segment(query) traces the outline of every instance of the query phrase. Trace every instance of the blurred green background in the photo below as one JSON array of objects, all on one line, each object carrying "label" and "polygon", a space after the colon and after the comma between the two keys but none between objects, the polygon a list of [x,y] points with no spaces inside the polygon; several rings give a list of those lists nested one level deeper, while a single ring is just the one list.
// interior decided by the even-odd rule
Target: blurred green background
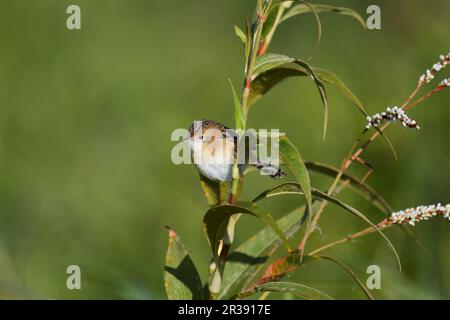
[{"label": "blurred green background", "polygon": [[[202,230],[202,217],[208,207],[199,188],[197,173],[192,166],[175,166],[170,160],[172,129],[186,127],[194,120],[208,117],[232,126],[233,106],[227,77],[240,84],[243,76],[243,54],[241,44],[234,34],[233,25],[243,26],[244,17],[252,15],[255,1],[157,0],[111,1],[1,0],[0,8],[0,298],[31,298],[96,299],[113,298],[164,299],[165,295],[162,280],[167,237],[163,224],[173,227],[190,249],[196,265],[205,279],[210,252]],[[322,13],[323,37],[319,51],[311,61],[312,65],[327,68],[337,73],[363,102],[370,114],[401,103],[415,87],[419,75],[449,49],[448,37],[450,26],[448,0],[340,1],[319,2],[352,7],[365,16],[367,5],[378,4],[382,11],[382,31],[364,31],[352,18]],[[392,126],[389,133],[400,158],[396,162],[381,139],[372,145],[364,158],[376,166],[376,173],[368,179],[396,209],[448,201],[450,185],[449,146],[450,92],[442,92],[411,112],[423,129],[419,132]],[[419,224],[414,230],[428,251],[424,255],[404,233],[396,229],[387,231],[402,257],[404,271],[398,274],[393,256],[382,240],[375,235],[332,249],[329,253],[347,263],[364,280],[367,266],[377,264],[382,268],[382,289],[373,292],[376,298],[433,299],[450,298],[450,223],[439,219]],[[304,158],[339,165],[366,120],[336,91],[329,87],[330,119],[327,141],[322,142],[322,109],[316,89],[308,79],[295,79],[282,84],[267,95],[250,113],[249,126],[255,128],[277,128],[287,133],[301,151]],[[365,298],[346,274],[329,263],[321,262],[305,268],[290,277],[340,298]],[[313,16],[309,14],[291,20],[280,27],[270,51],[307,58],[313,50],[316,33]],[[363,223],[330,205],[308,248],[336,239],[366,227]],[[270,179],[253,174],[246,179],[243,196],[249,198],[275,183]],[[77,3],[82,9],[82,31],[68,31],[65,26],[67,5]],[[300,197],[287,197],[266,203],[277,218],[302,203]],[[82,291],[66,289],[66,267],[72,264],[80,265],[82,272]],[[341,195],[375,221],[381,220],[381,214],[349,191]],[[244,217],[237,228],[239,243],[261,227],[262,222]],[[313,185],[324,189],[329,180],[312,174]],[[366,170],[356,165],[352,172],[361,176]]]}]

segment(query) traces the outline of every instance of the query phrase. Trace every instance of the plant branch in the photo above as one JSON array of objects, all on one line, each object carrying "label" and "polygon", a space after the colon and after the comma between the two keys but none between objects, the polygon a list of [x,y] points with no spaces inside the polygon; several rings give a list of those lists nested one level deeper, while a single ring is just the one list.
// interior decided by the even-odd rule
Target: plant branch
[{"label": "plant branch", "polygon": [[[338,184],[341,178],[349,168],[354,161],[359,158],[366,148],[391,124],[388,122],[377,131],[355,151],[362,138],[362,136],[369,130],[365,129],[352,146],[348,155],[343,161],[340,169],[334,180],[328,190],[327,194],[332,195]],[[328,203],[326,202],[322,202],[315,215],[312,221],[310,230],[306,232],[301,242],[297,247],[297,251],[303,250],[310,235],[315,229],[322,214]],[[408,110],[422,102],[429,97],[440,90],[439,87],[431,91],[423,97],[412,104],[408,105],[417,94],[422,85],[420,82],[402,105],[401,109]]]},{"label": "plant branch", "polygon": [[258,50],[257,55],[260,56],[266,53],[269,46],[272,40],[279,23],[283,15],[285,10],[287,7],[282,4],[280,4],[278,8],[277,16],[276,17],[272,27],[269,31],[264,39],[262,39],[261,45],[260,45]]},{"label": "plant branch", "polygon": [[[358,159],[363,151],[390,125],[389,121],[376,132],[357,149],[362,137],[369,131],[365,129],[352,146],[347,156],[343,161],[340,169],[334,180],[328,190],[327,194],[332,195],[339,192],[339,182],[353,162],[353,161]],[[417,94],[423,83],[419,83],[410,95],[401,106],[401,109],[407,111],[426,100],[434,94],[444,89],[447,86],[441,84],[426,94],[422,97],[411,103],[411,102]],[[370,227],[368,228],[318,248],[308,253],[308,256],[315,255],[325,250],[335,246],[361,237],[376,231],[375,227]],[[323,211],[329,202],[323,201],[317,210],[311,224],[311,228],[305,231],[305,235],[297,247],[298,252],[303,252],[308,238],[317,225]],[[387,218],[376,225],[377,229],[385,229],[390,227],[395,224],[391,219]],[[269,270],[273,267],[273,263],[265,269]],[[340,185],[344,187],[344,183]],[[258,281],[262,279],[261,277]]]},{"label": "plant branch", "polygon": [[257,56],[259,47],[261,42],[261,38],[263,26],[266,19],[262,5],[262,0],[258,0],[258,15],[256,24],[256,30],[253,36],[252,45],[249,56],[246,66],[246,72],[242,96],[242,106],[244,117],[245,124],[247,121],[248,109],[248,100],[251,88],[251,86],[253,71]]},{"label": "plant branch", "polygon": [[[251,49],[245,69],[245,78],[241,104],[244,116],[244,130],[246,126],[248,109],[248,100],[250,92],[253,71],[257,55],[257,51],[259,46],[263,26],[266,19],[263,6],[263,0],[257,0],[258,15],[256,22],[256,30],[254,34]],[[233,241],[234,230],[238,217],[237,215],[236,218],[230,220],[225,236],[221,241],[221,247],[217,263],[213,273],[219,272],[218,276],[222,277],[223,272],[229,253],[230,248]],[[237,203],[243,179],[240,174],[236,156],[232,171],[232,177],[231,192],[228,201],[229,205],[234,205]],[[210,293],[210,297],[214,299],[214,294]],[[240,136],[239,136],[236,143],[239,143]],[[214,288],[217,290],[221,288],[219,284],[219,288]],[[271,1],[269,1],[270,6]]]},{"label": "plant branch", "polygon": [[[368,227],[368,228],[353,234],[341,239],[325,245],[314,250],[308,253],[308,255],[315,255],[325,250],[335,246],[361,237],[375,232],[377,230],[376,229],[372,227]],[[393,225],[391,221],[387,219],[385,219],[378,224],[376,225],[378,229],[385,229],[392,226]]]}]

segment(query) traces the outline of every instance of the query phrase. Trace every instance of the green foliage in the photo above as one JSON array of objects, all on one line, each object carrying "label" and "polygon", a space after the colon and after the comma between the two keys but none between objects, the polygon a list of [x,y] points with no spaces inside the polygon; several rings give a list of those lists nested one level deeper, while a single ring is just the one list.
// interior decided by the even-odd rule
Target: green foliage
[{"label": "green foliage", "polygon": [[[260,98],[278,84],[287,78],[299,76],[302,77],[310,75],[305,69],[298,65],[293,66],[291,65],[285,65],[283,66],[278,66],[260,74],[254,80],[250,97],[250,104],[256,103]],[[334,87],[339,91],[355,105],[365,118],[367,115],[363,105],[360,101],[345,84],[345,83],[338,78],[335,74],[325,69],[310,67],[314,74],[322,83],[326,83]]]},{"label": "green foliage", "polygon": [[312,300],[333,300],[333,298],[321,291],[317,289],[304,285],[296,283],[286,282],[268,282],[254,288],[252,292],[246,293],[247,294],[251,294],[259,292],[269,292],[290,293],[303,299]]},{"label": "green foliage", "polygon": [[285,245],[288,251],[291,251],[289,244],[286,237],[270,214],[266,213],[253,203],[247,202],[242,202],[235,206],[226,205],[210,208],[204,217],[204,230],[211,247],[214,256],[219,255],[219,247],[220,241],[223,237],[229,221],[230,217],[237,214],[246,214],[258,217],[266,223],[277,235]]},{"label": "green foliage", "polygon": [[[211,118],[234,128],[232,95],[226,79],[231,78],[242,103],[243,77],[254,35],[254,20],[243,17],[256,1],[192,1],[178,4],[176,11],[171,1],[109,1],[76,1],[82,9],[82,31],[68,31],[65,27],[65,1],[2,1],[0,24],[4,32],[0,62],[0,137],[2,174],[0,196],[0,299],[163,299],[167,296],[162,282],[168,239],[164,224],[172,225],[186,246],[207,292],[208,270],[212,255],[202,229],[203,216],[210,206],[224,205],[228,201],[230,184],[226,182],[222,193],[217,182],[199,179],[194,166],[175,166],[170,160],[170,152],[175,143],[167,139],[174,128],[185,127],[194,119]],[[384,110],[388,104],[401,105],[417,83],[416,77],[432,66],[441,53],[448,53],[448,0],[381,1],[383,31],[364,31],[353,17],[316,9],[322,23],[322,40],[319,55],[308,61],[317,35],[313,11],[280,21],[290,10],[285,8],[278,21],[266,19],[261,36],[269,47],[260,53],[278,53],[305,60],[325,86],[329,100],[329,124],[326,144],[320,144],[322,105],[309,76],[296,76],[301,68],[291,63],[267,71],[252,79],[251,92],[260,92],[248,118],[247,128],[279,127],[298,148],[304,160],[320,161],[336,170],[324,174],[305,162],[314,188],[327,192],[340,170],[352,138],[365,124],[360,111],[316,70],[326,68],[334,72],[361,101],[369,115]],[[449,88],[410,112],[424,130],[413,132],[392,126],[383,131],[397,148],[399,163],[394,162],[380,135],[360,157],[374,165],[375,173],[365,180],[365,168],[355,161],[342,177],[333,196],[355,207],[377,224],[394,210],[441,200],[447,202],[450,188],[448,109]],[[400,251],[403,267],[402,275],[391,264],[391,254],[375,232],[366,238],[350,241],[320,253],[343,261],[366,283],[365,266],[377,263],[382,269],[382,290],[370,291],[378,299],[450,299],[449,225],[435,220],[417,227],[382,229]],[[281,239],[258,218],[244,216],[238,222],[225,267],[221,289],[229,295],[203,298],[229,298],[256,283],[273,261],[287,254]],[[319,288],[337,299],[364,299],[355,283],[334,262],[317,262],[289,272],[281,281],[297,282]],[[323,246],[357,232],[367,226],[329,202],[307,244],[304,256]],[[294,250],[304,233],[306,204],[289,213],[306,198],[300,195],[273,197],[256,203],[265,211],[272,214]],[[269,187],[288,180],[277,181],[255,174],[243,176],[243,189],[237,200],[250,200]],[[82,269],[82,290],[65,290],[66,266],[76,263]],[[365,5],[361,0],[329,1],[311,0],[311,6],[327,3],[357,9],[365,21]],[[419,91],[418,98],[449,75],[449,66]],[[415,241],[402,233],[413,229],[428,251],[425,257],[416,249]],[[264,93],[257,86],[263,77],[271,82],[284,79]],[[234,32],[233,25],[238,24],[248,43],[245,48]],[[289,3],[273,0],[271,16],[277,18],[280,7]],[[325,202],[313,196],[313,218]],[[256,248],[250,257],[236,254],[247,248]],[[267,231],[260,240],[255,237],[260,228]],[[271,75],[285,72],[295,75],[290,77]],[[229,291],[227,279],[237,279]],[[371,129],[362,139],[377,133]],[[206,186],[206,199],[199,184]],[[241,278],[236,270],[246,269]],[[274,293],[268,297],[283,297]],[[273,41],[265,41],[270,34]]]},{"label": "green foliage", "polygon": [[345,264],[339,260],[335,258],[327,256],[315,256],[318,258],[324,260],[328,260],[335,263],[336,264],[345,270],[351,277],[363,292],[369,300],[374,300],[373,296],[371,294],[367,288],[364,284],[359,278],[354,271]]},{"label": "green foliage", "polygon": [[[348,182],[350,187],[356,192],[360,194],[377,208],[381,211],[387,215],[393,212],[393,210],[385,199],[371,187],[359,179],[351,175],[347,174],[342,174],[341,180],[343,183]],[[319,163],[317,162],[305,161],[305,164],[308,170],[315,171],[321,173],[330,177],[336,177],[340,170],[330,165]]]},{"label": "green foliage", "polygon": [[[354,271],[341,261],[334,257],[314,254],[351,239],[351,236],[324,246],[305,254],[306,242],[315,229],[323,211],[329,202],[334,204],[370,226],[359,233],[377,231],[394,254],[400,270],[401,265],[399,256],[393,245],[381,229],[384,223],[375,224],[353,206],[337,198],[339,191],[348,188],[354,190],[375,207],[388,216],[392,211],[391,207],[380,194],[361,179],[346,173],[349,166],[356,160],[372,169],[360,156],[364,150],[378,135],[369,138],[367,142],[361,144],[361,140],[369,130],[364,130],[339,168],[316,162],[304,161],[299,151],[285,134],[278,139],[281,164],[290,171],[296,182],[286,182],[272,187],[262,192],[251,201],[238,201],[245,175],[236,174],[238,163],[234,164],[233,179],[231,183],[219,183],[200,176],[200,183],[210,208],[204,216],[203,222],[205,234],[211,248],[212,258],[208,282],[209,298],[218,299],[241,299],[263,292],[289,293],[304,299],[332,299],[329,295],[317,289],[298,283],[279,281],[285,276],[312,262],[329,261],[341,268],[349,275],[369,300],[374,298]],[[353,9],[331,5],[311,4],[301,0],[293,1],[257,0],[257,11],[252,25],[247,20],[245,32],[235,25],[235,32],[245,47],[245,77],[241,98],[237,93],[230,79],[233,98],[235,127],[240,134],[246,128],[248,111],[258,100],[284,80],[295,77],[306,77],[314,81],[321,99],[324,112],[323,139],[326,137],[328,118],[328,100],[325,84],[336,89],[366,118],[367,113],[362,102],[336,74],[326,69],[314,67],[302,59],[275,53],[266,53],[278,26],[288,19],[310,12],[314,14],[318,26],[317,48],[321,40],[322,28],[319,13],[329,12],[352,17],[365,28],[365,23],[362,17]],[[304,196],[305,203],[276,221],[271,214],[259,206],[262,200],[292,194]],[[165,279],[169,298],[190,297],[200,297],[201,282],[189,258],[189,267],[196,278],[193,284],[166,274]],[[261,219],[267,226],[233,250],[234,228],[240,215],[250,215]],[[312,186],[308,169],[335,179],[326,193]],[[183,247],[170,250],[174,245],[169,242],[168,261],[176,265],[189,256]],[[288,240],[300,232],[305,220],[306,224],[302,240],[293,251]],[[396,155],[392,144],[381,129],[377,128],[378,132]],[[283,257],[274,260],[270,257],[279,252]],[[288,252],[278,250],[284,245]]]},{"label": "green foliage", "polygon": [[215,206],[220,205],[225,203],[227,199],[229,187],[229,183],[225,182],[219,182],[213,181],[207,178],[201,174],[199,174],[200,180],[200,185],[205,197],[207,201],[210,206]]},{"label": "green foliage", "polygon": [[272,3],[272,5],[269,9],[269,14],[268,12],[267,18],[264,24],[262,32],[262,39],[265,39],[279,21],[277,21],[279,17],[278,18],[279,14],[278,12],[279,4],[277,3]]},{"label": "green foliage", "polygon": [[[279,141],[279,148],[282,161],[295,177],[297,183],[284,184],[265,191],[252,202],[240,202],[236,204],[227,204],[225,195],[229,189],[229,184],[214,182],[200,175],[200,183],[210,208],[204,217],[204,230],[212,251],[214,267],[211,271],[209,288],[212,296],[220,299],[235,296],[243,291],[267,265],[267,255],[273,254],[282,243],[291,253],[291,249],[287,239],[297,232],[306,219],[308,233],[313,209],[313,195],[339,205],[372,225],[360,212],[338,200],[311,188],[311,183],[307,168],[298,150],[286,137],[282,136]],[[325,139],[328,118],[328,100],[323,82],[335,87],[365,115],[363,105],[341,80],[330,71],[312,67],[304,60],[279,54],[256,54],[261,38],[268,42],[263,45],[268,45],[278,24],[293,16],[310,11],[315,14],[318,25],[318,45],[321,35],[321,24],[317,14],[318,11],[333,11],[329,6],[314,6],[302,1],[301,5],[290,7],[278,1],[267,1],[262,8],[266,17],[267,25],[257,19],[252,29],[247,22],[247,33],[235,26],[235,32],[244,44],[247,63],[247,78],[253,82],[248,91],[244,90],[242,104],[230,79],[235,110],[234,114],[236,129],[245,130],[247,111],[258,99],[283,80],[293,76],[306,76],[312,79],[316,85],[320,95],[324,109],[324,126],[323,135]],[[239,247],[228,257],[229,244],[223,241],[230,227],[231,219],[242,214],[246,214],[258,217],[266,223],[267,227]],[[306,208],[300,208],[280,219],[277,223],[269,214],[254,204],[261,199],[287,193],[295,193],[304,195],[306,200]],[[254,286],[249,294],[264,291],[290,292],[304,298],[330,298],[316,289],[297,284],[289,283],[266,283],[259,286]],[[242,180],[233,180],[232,193],[237,197]],[[334,12],[352,15],[351,10],[335,9]],[[229,260],[225,268],[224,259]],[[183,250],[181,255],[188,256]],[[171,294],[172,299],[178,295]],[[315,167],[324,170],[322,166]],[[284,8],[289,10],[284,13]]]},{"label": "green foliage", "polygon": [[[330,202],[344,209],[348,212],[354,215],[362,220],[368,224],[378,232],[392,250],[397,260],[400,271],[401,271],[401,266],[400,259],[392,243],[379,228],[370,221],[366,216],[356,209],[332,196],[329,195],[313,188],[311,191],[312,195],[313,195],[322,199]],[[261,193],[254,201],[256,202],[262,199],[281,195],[290,194],[304,194],[300,185],[296,183],[292,183],[288,182],[274,187]]]},{"label": "green foliage", "polygon": [[241,40],[245,47],[247,44],[247,37],[243,31],[237,26],[234,26],[234,28],[236,36],[238,36]]},{"label": "green foliage", "polygon": [[176,233],[171,228],[167,227],[169,236],[168,248],[166,256],[164,276],[164,280],[166,292],[169,299],[175,300],[203,299],[203,286],[196,268],[189,255],[187,250]]},{"label": "green foliage", "polygon": [[366,28],[366,24],[364,20],[359,13],[354,10],[349,8],[336,6],[332,5],[316,4],[308,4],[302,3],[293,6],[285,12],[280,22],[283,22],[289,19],[298,15],[310,12],[314,12],[318,13],[323,12],[329,12],[338,14],[342,15],[346,15],[351,17],[358,21],[363,28]]},{"label": "green foliage", "polygon": [[295,146],[285,137],[280,138],[280,154],[284,162],[288,167],[294,175],[297,181],[300,186],[305,197],[308,209],[308,227],[312,212],[312,203],[311,188],[311,184],[308,172],[299,152]]},{"label": "green foliage", "polygon": [[[218,297],[220,299],[226,299],[236,294],[252,280],[262,269],[266,264],[270,256],[276,252],[283,242],[270,226],[267,226],[235,249],[231,255],[224,272],[222,290]],[[278,220],[277,223],[287,238],[291,238],[300,228],[302,224],[302,217],[305,212],[305,205],[295,210],[294,210]]]},{"label": "green foliage", "polygon": [[362,114],[363,114],[366,118],[367,114],[362,103],[352,92],[345,84],[345,83],[338,78],[334,73],[328,70],[320,68],[312,68],[318,78],[323,82],[328,84],[332,86],[342,93],[344,97],[345,97],[355,105]]},{"label": "green foliage", "polygon": [[[354,281],[360,288],[367,298],[373,300],[373,296],[371,295],[369,291],[363,283],[358,277],[353,270],[346,265],[338,259],[327,256],[308,255],[304,256],[297,254],[292,254],[278,260],[272,264],[268,274],[265,274],[261,280],[262,284],[268,283],[277,280],[277,281],[289,273],[293,272],[302,267],[310,263],[324,260],[332,262],[347,272]],[[258,284],[253,289],[261,286],[261,284]]]},{"label": "green foliage", "polygon": [[[289,57],[284,55],[276,54],[265,54],[257,58],[254,70],[253,77],[257,78],[261,74],[280,67],[288,65],[294,65],[300,68],[314,81],[321,97],[324,110],[324,125],[323,134],[325,139],[328,120],[328,101],[327,96],[324,85],[307,62],[303,61],[302,59]],[[284,79],[278,77],[287,75],[283,73],[276,74],[278,78],[269,82],[275,84]],[[249,103],[250,107],[255,101],[255,91],[252,92],[253,98]],[[273,85],[269,88],[262,88],[260,92],[256,93],[256,97],[261,91],[267,92]]]},{"label": "green foliage", "polygon": [[229,80],[233,95],[233,100],[235,108],[235,113],[234,115],[235,119],[235,123],[236,129],[240,130],[244,130],[245,128],[245,120],[241,103],[238,96],[232,83],[231,80]]}]

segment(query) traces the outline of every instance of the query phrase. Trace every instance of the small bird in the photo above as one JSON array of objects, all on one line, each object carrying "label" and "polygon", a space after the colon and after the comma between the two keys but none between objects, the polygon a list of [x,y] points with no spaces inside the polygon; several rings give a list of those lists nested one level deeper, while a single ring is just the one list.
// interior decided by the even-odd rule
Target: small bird
[{"label": "small bird", "polygon": [[[238,146],[237,145],[238,138],[234,131],[219,123],[211,120],[199,120],[190,125],[189,129],[189,133],[186,139],[189,143],[192,157],[197,168],[201,174],[211,180],[220,182],[231,181],[232,179],[233,166],[237,155]],[[263,175],[268,175],[274,178],[282,178],[286,174],[277,166],[268,162],[256,160],[256,163],[250,164],[248,162],[250,150],[246,146],[245,158],[244,163],[239,163],[238,168],[241,175],[248,166],[253,166],[259,170]]]}]

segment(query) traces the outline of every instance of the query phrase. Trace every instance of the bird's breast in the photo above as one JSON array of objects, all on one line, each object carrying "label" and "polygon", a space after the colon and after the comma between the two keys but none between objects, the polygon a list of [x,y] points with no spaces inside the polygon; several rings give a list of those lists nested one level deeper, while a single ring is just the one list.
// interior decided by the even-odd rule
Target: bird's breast
[{"label": "bird's breast", "polygon": [[212,180],[219,181],[228,181],[232,180],[232,170],[234,162],[234,141],[230,139],[214,139],[216,140],[204,144],[201,150],[201,161],[196,161],[197,167],[202,174]]}]

